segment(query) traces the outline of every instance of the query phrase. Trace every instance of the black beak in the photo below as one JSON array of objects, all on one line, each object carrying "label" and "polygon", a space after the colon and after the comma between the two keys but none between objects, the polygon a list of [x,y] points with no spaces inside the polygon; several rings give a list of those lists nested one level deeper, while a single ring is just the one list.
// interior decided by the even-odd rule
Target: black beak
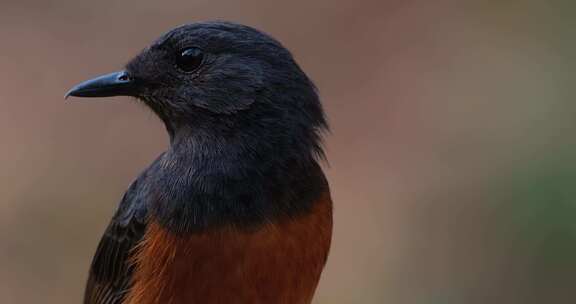
[{"label": "black beak", "polygon": [[90,80],[88,80],[77,85],[65,94],[65,99],[70,96],[83,97],[99,97],[122,96],[134,96],[136,93],[136,84],[134,79],[125,71],[121,71],[100,76]]}]

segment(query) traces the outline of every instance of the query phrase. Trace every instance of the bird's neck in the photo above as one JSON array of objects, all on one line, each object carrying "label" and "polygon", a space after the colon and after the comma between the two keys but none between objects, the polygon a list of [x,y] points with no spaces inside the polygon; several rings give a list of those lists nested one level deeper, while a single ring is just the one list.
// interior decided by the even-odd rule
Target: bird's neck
[{"label": "bird's neck", "polygon": [[270,136],[247,137],[245,132],[216,137],[200,130],[183,129],[175,132],[171,139],[170,149],[164,154],[154,181],[157,195],[152,209],[160,223],[170,230],[181,233],[186,233],[229,225],[236,228],[251,227],[283,217],[306,212],[311,209],[313,203],[327,188],[326,181],[312,151],[305,149],[298,150],[298,145],[290,144],[290,137]]}]

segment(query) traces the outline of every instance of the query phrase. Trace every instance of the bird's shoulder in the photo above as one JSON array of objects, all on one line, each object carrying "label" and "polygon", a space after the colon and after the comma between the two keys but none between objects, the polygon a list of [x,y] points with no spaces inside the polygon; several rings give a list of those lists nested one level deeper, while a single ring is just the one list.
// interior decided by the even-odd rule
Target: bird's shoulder
[{"label": "bird's shoulder", "polygon": [[93,259],[85,292],[84,304],[112,304],[121,303],[129,287],[133,270],[131,263],[131,255],[135,248],[141,240],[146,230],[149,205],[150,180],[156,170],[163,155],[162,153],[158,158],[131,183],[124,195],[114,216],[105,231],[101,239]]}]

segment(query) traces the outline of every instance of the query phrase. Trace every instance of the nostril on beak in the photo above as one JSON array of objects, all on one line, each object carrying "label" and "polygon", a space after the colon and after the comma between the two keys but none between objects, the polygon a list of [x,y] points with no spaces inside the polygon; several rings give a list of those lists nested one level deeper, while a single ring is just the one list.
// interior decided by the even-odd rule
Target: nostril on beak
[{"label": "nostril on beak", "polygon": [[122,73],[118,78],[119,81],[121,81],[125,82],[130,80],[130,78],[128,74],[126,73]]}]

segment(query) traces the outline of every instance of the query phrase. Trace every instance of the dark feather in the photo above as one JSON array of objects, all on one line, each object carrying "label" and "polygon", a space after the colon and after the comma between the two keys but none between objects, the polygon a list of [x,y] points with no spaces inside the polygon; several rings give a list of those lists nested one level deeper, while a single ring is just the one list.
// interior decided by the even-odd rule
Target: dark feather
[{"label": "dark feather", "polygon": [[148,208],[147,197],[149,184],[147,180],[150,172],[158,163],[159,158],[133,182],[125,194],[115,215],[106,230],[100,242],[92,262],[84,298],[84,304],[120,304],[130,288],[133,266],[130,259],[134,249],[143,237],[146,227]]}]

